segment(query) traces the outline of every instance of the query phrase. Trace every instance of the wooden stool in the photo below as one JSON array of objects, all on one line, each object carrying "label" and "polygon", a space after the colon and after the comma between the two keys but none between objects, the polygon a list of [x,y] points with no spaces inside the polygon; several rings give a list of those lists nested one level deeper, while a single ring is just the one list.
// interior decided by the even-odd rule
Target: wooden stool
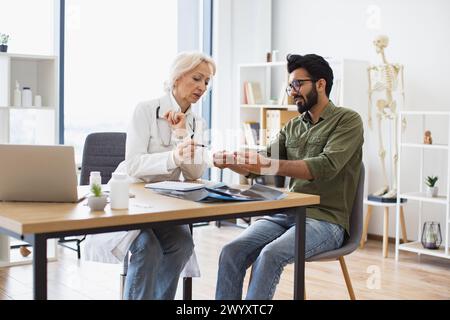
[{"label": "wooden stool", "polygon": [[[395,211],[396,203],[390,203],[365,200],[364,202],[367,206],[367,211],[366,218],[364,224],[363,231],[360,243],[360,248],[364,248],[364,244],[365,244],[370,220],[372,213],[373,207],[384,207],[384,216],[383,239],[383,257],[388,257],[388,243],[389,209],[391,207],[393,207]],[[400,203],[400,222],[402,233],[403,243],[407,243],[407,235],[406,231],[404,215],[403,206],[406,203]]]}]

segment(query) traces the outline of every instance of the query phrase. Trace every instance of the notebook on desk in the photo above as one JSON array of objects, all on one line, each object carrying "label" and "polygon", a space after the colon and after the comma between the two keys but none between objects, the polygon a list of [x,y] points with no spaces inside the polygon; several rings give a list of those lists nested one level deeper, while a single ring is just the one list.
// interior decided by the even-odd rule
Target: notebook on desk
[{"label": "notebook on desk", "polygon": [[280,191],[260,184],[256,184],[247,189],[242,190],[236,188],[232,188],[222,183],[216,184],[208,184],[194,190],[183,191],[175,190],[153,189],[154,192],[165,195],[191,201],[207,203],[209,202],[232,201],[254,201],[275,200],[279,200],[285,198],[286,194]]},{"label": "notebook on desk", "polygon": [[0,157],[1,161],[0,170],[0,201],[44,202],[77,202],[83,199],[85,195],[78,195],[76,170],[74,152],[73,146],[51,146],[29,145],[0,145]]}]

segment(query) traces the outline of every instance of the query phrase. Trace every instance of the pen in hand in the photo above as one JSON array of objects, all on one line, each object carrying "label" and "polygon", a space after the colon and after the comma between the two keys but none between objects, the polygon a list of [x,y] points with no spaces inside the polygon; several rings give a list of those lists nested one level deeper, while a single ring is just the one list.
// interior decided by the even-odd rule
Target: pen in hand
[{"label": "pen in hand", "polygon": [[196,148],[197,147],[207,148],[207,146],[203,144],[195,144]]}]

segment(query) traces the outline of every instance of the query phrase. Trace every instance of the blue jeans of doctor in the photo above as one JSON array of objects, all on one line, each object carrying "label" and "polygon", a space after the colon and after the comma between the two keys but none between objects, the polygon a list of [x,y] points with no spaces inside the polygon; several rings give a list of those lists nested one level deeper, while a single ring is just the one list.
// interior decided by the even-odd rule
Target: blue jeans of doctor
[{"label": "blue jeans of doctor", "polygon": [[165,300],[174,299],[180,274],[192,254],[194,246],[190,231],[187,225],[180,226],[168,226],[142,230],[138,237],[135,239],[130,247],[131,256],[125,283],[124,294],[124,298],[130,300],[154,300],[152,299]]},{"label": "blue jeans of doctor", "polygon": [[[219,261],[219,267],[216,290],[216,300],[242,300],[243,282],[247,269],[253,264],[252,275],[247,294],[246,299],[251,300],[263,300],[272,299],[283,269],[286,265],[294,262],[295,240],[295,226],[293,222],[279,223],[264,219],[260,219],[250,226],[237,238],[223,248]],[[306,218],[305,253],[305,258],[327,251],[338,248],[342,245],[345,231],[341,226],[332,223]]]}]

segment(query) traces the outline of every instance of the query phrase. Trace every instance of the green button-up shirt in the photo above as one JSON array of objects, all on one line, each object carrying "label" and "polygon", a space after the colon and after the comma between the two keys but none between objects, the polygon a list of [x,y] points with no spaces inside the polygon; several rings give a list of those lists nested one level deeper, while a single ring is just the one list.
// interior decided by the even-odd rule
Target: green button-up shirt
[{"label": "green button-up shirt", "polygon": [[305,180],[291,177],[289,191],[320,195],[320,204],[306,208],[307,217],[326,221],[340,225],[349,233],[349,219],[355,196],[362,163],[363,125],[361,118],[358,113],[350,109],[336,106],[330,101],[322,113],[318,122],[313,125],[308,111],[290,121],[278,134],[266,150],[266,154],[272,158],[291,160],[304,160],[314,178],[313,180]]}]

